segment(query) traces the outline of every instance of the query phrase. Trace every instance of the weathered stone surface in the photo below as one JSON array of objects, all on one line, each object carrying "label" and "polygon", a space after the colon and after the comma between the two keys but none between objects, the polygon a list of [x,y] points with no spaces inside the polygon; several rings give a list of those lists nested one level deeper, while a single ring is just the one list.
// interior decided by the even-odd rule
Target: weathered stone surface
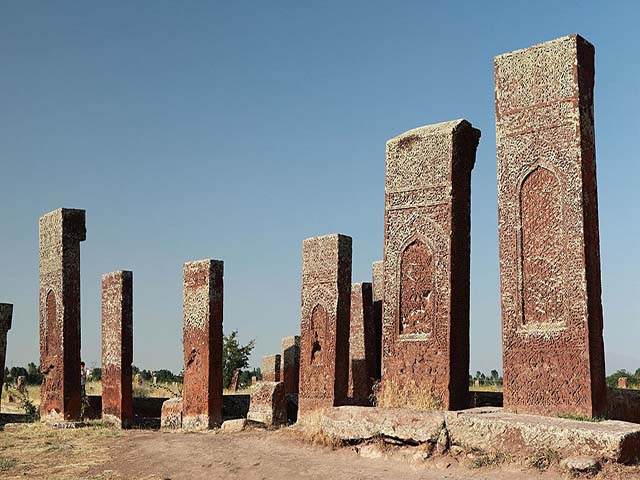
[{"label": "weathered stone surface", "polygon": [[594,69],[594,47],[580,36],[572,35],[496,57],[494,62],[497,135],[499,226],[505,409],[515,412],[543,414],[575,414],[600,417],[606,410],[606,393],[603,338],[593,103]]},{"label": "weathered stone surface", "polygon": [[287,408],[284,390],[284,382],[274,382],[264,381],[258,383],[252,388],[249,409],[247,419],[269,425],[285,425],[287,422]]},{"label": "weathered stone surface", "polygon": [[161,428],[168,429],[180,429],[183,425],[183,398],[173,398],[167,400],[162,404],[161,415]]},{"label": "weathered stone surface", "polygon": [[373,315],[372,284],[367,282],[351,284],[351,304],[349,346],[349,378],[348,403],[355,405],[370,405],[373,382],[376,380],[375,349],[375,330]]},{"label": "weathered stone surface", "polygon": [[11,328],[13,311],[13,305],[6,303],[0,303],[0,393],[2,388],[4,380],[4,373],[6,357],[7,341],[7,334],[9,329]]},{"label": "weathered stone surface", "polygon": [[343,404],[346,400],[348,386],[349,336],[352,242],[350,237],[338,234],[306,239],[303,243],[300,373],[298,415],[302,416],[319,408]]},{"label": "weathered stone surface", "polygon": [[239,419],[227,420],[222,423],[221,430],[229,433],[240,432],[246,428],[247,424],[247,419]]},{"label": "weathered stone surface", "polygon": [[384,266],[382,261],[377,261],[372,263],[372,285],[373,307],[374,342],[373,352],[375,379],[380,381],[381,375],[382,341],[382,320],[384,287],[383,286]]},{"label": "weathered stone surface", "polygon": [[283,338],[281,344],[282,353],[281,354],[281,371],[280,380],[284,383],[285,395],[298,394],[300,354],[300,336],[289,336]]},{"label": "weathered stone surface", "polygon": [[575,456],[564,459],[560,462],[561,467],[565,468],[573,473],[583,474],[588,473],[595,473],[599,471],[600,465],[597,459],[593,457],[587,456]]},{"label": "weathered stone surface", "polygon": [[617,421],[592,422],[525,414],[516,414],[505,412],[498,408],[479,408],[465,411],[446,413],[446,423],[450,438],[452,443],[467,448],[473,448],[489,451],[499,451],[521,455],[533,454],[548,449],[563,456],[584,455],[625,463],[634,461],[640,457],[640,425]]},{"label": "weathered stone surface", "polygon": [[365,440],[382,436],[401,440],[406,442],[415,443],[431,442],[435,444],[445,424],[444,412],[435,410],[389,409],[374,407],[342,406],[319,410],[315,414],[304,417],[298,422],[304,426],[315,426],[322,429],[325,434],[344,440]]},{"label": "weathered stone surface", "polygon": [[133,350],[133,275],[131,271],[118,271],[102,275],[102,418],[125,428],[133,424],[132,372]]},{"label": "weathered stone surface", "polygon": [[184,314],[183,331],[184,355],[183,422],[184,429],[205,429],[220,425],[223,419],[222,412],[223,405],[222,360],[223,332],[223,261],[207,259],[184,264],[183,303]]},{"label": "weathered stone surface", "polygon": [[640,390],[628,389],[623,389],[607,388],[607,409],[606,418],[612,420],[619,420],[627,422],[640,423]]},{"label": "weathered stone surface", "polygon": [[80,366],[80,243],[86,239],[85,210],[80,210],[62,208],[49,213],[39,219],[39,261],[40,283],[39,294],[40,364],[43,375],[40,410],[41,418],[46,421],[49,415],[56,419],[71,420],[79,420],[81,403]]},{"label": "weathered stone surface", "polygon": [[591,422],[533,415],[508,413],[499,408],[480,408],[453,412],[449,411],[344,406],[322,409],[301,419],[298,428],[308,432],[319,431],[342,440],[351,441],[362,441],[379,437],[394,439],[411,444],[421,443],[440,444],[440,451],[446,450],[446,445],[491,452],[502,452],[518,457],[525,457],[547,450],[552,451],[563,457],[582,455],[592,456],[602,460],[629,463],[640,460],[640,425],[617,421]]},{"label": "weathered stone surface", "polygon": [[386,157],[383,337],[381,405],[415,408],[432,408],[459,409],[468,406],[470,239],[470,195],[471,173],[481,132],[464,119],[411,130],[387,142]]},{"label": "weathered stone surface", "polygon": [[280,382],[280,376],[281,354],[263,355],[262,367],[262,371],[263,381],[272,382]]}]

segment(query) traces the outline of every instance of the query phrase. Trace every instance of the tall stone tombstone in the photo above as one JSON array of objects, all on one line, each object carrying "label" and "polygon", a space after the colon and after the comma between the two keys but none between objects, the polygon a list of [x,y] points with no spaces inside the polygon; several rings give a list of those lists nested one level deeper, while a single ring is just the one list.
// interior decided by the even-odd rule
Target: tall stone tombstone
[{"label": "tall stone tombstone", "polygon": [[272,382],[277,382],[281,381],[280,376],[281,354],[263,355],[262,369],[263,381]]},{"label": "tall stone tombstone", "polygon": [[348,387],[349,333],[352,245],[351,237],[339,234],[311,238],[303,240],[301,332],[299,399],[298,415],[303,416],[318,409],[344,404],[346,400]]},{"label": "tall stone tombstone", "polygon": [[129,427],[133,424],[132,383],[133,339],[133,275],[131,271],[117,271],[102,275],[102,373],[101,377],[102,389],[102,418],[124,428]]},{"label": "tall stone tombstone", "polygon": [[504,406],[509,411],[542,414],[572,414],[595,416],[603,414],[606,408],[606,394],[603,338],[593,103],[594,71],[594,47],[580,36],[573,35],[495,57],[494,63],[497,136],[498,189],[501,295],[503,336]]},{"label": "tall stone tombstone", "polygon": [[421,408],[463,409],[468,406],[470,241],[470,184],[480,132],[464,119],[414,129],[388,141],[386,152],[385,223],[382,385],[378,402],[382,406]]},{"label": "tall stone tombstone", "polygon": [[12,323],[13,305],[6,303],[0,303],[0,402],[1,400],[1,395],[4,378],[4,373],[6,357],[7,341],[7,334],[11,327]]},{"label": "tall stone tombstone", "polygon": [[284,384],[285,395],[298,394],[299,374],[300,352],[300,336],[289,336],[283,338],[281,344],[281,372],[280,379]]},{"label": "tall stone tombstone", "polygon": [[375,377],[375,330],[373,320],[372,283],[365,282],[351,284],[351,306],[349,340],[349,374],[348,403],[356,405],[370,405],[373,382]]},{"label": "tall stone tombstone", "polygon": [[223,380],[222,376],[223,318],[223,261],[207,259],[184,264],[184,281],[183,285],[184,317],[183,330],[184,362],[183,413],[182,427],[190,429],[205,429],[220,425],[222,421],[222,406]]},{"label": "tall stone tombstone", "polygon": [[42,420],[79,420],[81,408],[80,361],[80,243],[86,239],[85,210],[62,208],[42,216],[39,221],[39,261],[40,283],[39,291],[40,363],[43,375],[40,410]]},{"label": "tall stone tombstone", "polygon": [[384,295],[383,284],[384,267],[382,261],[377,261],[372,263],[372,290],[373,312],[374,338],[374,348],[373,352],[375,379],[380,380],[381,376],[382,330],[383,295]]}]

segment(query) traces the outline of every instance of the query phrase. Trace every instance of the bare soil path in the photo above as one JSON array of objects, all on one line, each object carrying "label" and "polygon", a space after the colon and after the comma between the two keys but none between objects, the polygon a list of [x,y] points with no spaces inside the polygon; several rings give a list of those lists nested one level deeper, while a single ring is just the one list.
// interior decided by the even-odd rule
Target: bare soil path
[{"label": "bare soil path", "polygon": [[[395,458],[362,458],[350,447],[335,449],[306,443],[294,434],[285,430],[276,431],[250,430],[238,433],[208,432],[203,433],[163,432],[135,430],[123,432],[109,428],[96,426],[72,430],[58,430],[37,424],[33,425],[11,425],[0,432],[0,478],[121,480],[125,479],[166,480],[241,479],[245,480],[298,479],[384,480],[388,479],[427,480],[522,480],[526,479],[543,480],[567,478],[555,471],[540,473],[533,469],[516,466],[485,467],[480,469],[469,469],[464,459],[437,456],[420,465]],[[595,478],[620,479],[640,479],[640,469],[628,469],[620,471],[610,470]]]}]

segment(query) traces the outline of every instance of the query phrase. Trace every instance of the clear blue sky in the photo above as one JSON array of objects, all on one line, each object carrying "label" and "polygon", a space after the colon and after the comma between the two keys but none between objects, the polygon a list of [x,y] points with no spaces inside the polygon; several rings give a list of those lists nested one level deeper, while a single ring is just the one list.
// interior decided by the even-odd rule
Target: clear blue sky
[{"label": "clear blue sky", "polygon": [[82,356],[90,366],[100,365],[100,275],[118,269],[134,270],[134,363],[145,368],[181,370],[182,263],[206,257],[225,260],[225,332],[238,328],[241,340],[257,339],[252,364],[258,366],[262,355],[279,351],[281,337],[299,332],[301,243],[304,237],[336,232],[353,236],[353,281],[370,281],[370,263],[382,257],[385,140],[414,127],[464,117],[482,130],[472,187],[471,371],[501,368],[493,63],[494,55],[577,32],[596,45],[596,133],[607,370],[640,368],[639,247],[640,58],[637,29],[640,9],[637,2],[481,2],[164,2],[29,2],[15,0],[0,3],[0,150],[2,161],[0,197],[0,301],[15,303],[13,328],[9,333],[8,366],[38,360],[38,216],[61,206],[87,209],[87,240],[82,245]]}]

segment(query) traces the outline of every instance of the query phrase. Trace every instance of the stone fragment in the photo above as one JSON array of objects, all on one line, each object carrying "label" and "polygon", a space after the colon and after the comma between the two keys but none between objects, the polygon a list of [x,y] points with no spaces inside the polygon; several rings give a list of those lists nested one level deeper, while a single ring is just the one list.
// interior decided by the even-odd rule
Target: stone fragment
[{"label": "stone fragment", "polygon": [[180,429],[183,425],[183,398],[173,398],[168,400],[167,400],[162,404],[161,415],[161,428],[166,429]]},{"label": "stone fragment", "polygon": [[383,294],[384,290],[383,284],[384,268],[382,261],[377,261],[372,263],[372,285],[373,317],[374,333],[373,352],[375,380],[380,380],[381,376],[382,331]]},{"label": "stone fragment", "polygon": [[283,382],[276,382],[262,381],[255,385],[251,392],[250,404],[247,419],[265,424],[275,426],[287,424],[287,418],[286,401]]},{"label": "stone fragment", "polygon": [[498,56],[494,59],[496,120],[497,126],[498,198],[505,409],[513,412],[549,415],[567,414],[599,417],[606,411],[606,394],[603,337],[593,102],[594,72],[594,47],[580,36],[572,35]]},{"label": "stone fragment", "polygon": [[290,336],[282,338],[281,347],[282,351],[281,358],[281,373],[280,380],[284,383],[285,395],[298,394],[300,353],[300,336]]},{"label": "stone fragment", "polygon": [[25,393],[26,383],[26,377],[24,376],[18,376],[17,381],[16,388],[19,393],[23,394]]},{"label": "stone fragment", "polygon": [[390,407],[462,409],[468,406],[470,239],[470,194],[471,178],[480,132],[464,119],[414,129],[388,141],[386,148],[385,219],[385,238],[383,287],[384,291],[383,320],[382,385],[378,404]]},{"label": "stone fragment", "polygon": [[85,211],[81,210],[61,208],[42,216],[39,221],[39,267],[40,279],[39,296],[40,362],[43,378],[40,409],[41,417],[44,421],[61,418],[67,422],[80,419],[81,404],[80,361],[80,243],[86,239]]},{"label": "stone fragment", "polygon": [[222,423],[221,429],[226,432],[233,433],[242,431],[246,428],[247,424],[247,419],[241,418],[243,419],[237,419],[227,420]]},{"label": "stone fragment", "polygon": [[280,354],[263,355],[262,370],[263,381],[274,382],[280,382],[280,370],[281,358]]},{"label": "stone fragment", "polygon": [[600,464],[596,458],[589,456],[575,456],[563,459],[560,463],[561,467],[577,474],[596,474],[600,469]]},{"label": "stone fragment", "polygon": [[133,423],[132,367],[133,355],[133,275],[131,271],[116,271],[102,276],[102,374],[101,378],[102,388],[102,418],[123,428],[130,427]]},{"label": "stone fragment", "polygon": [[375,328],[373,320],[372,284],[367,282],[351,284],[351,303],[349,343],[349,380],[348,403],[355,405],[371,405],[372,385],[376,378],[375,351]]},{"label": "stone fragment", "polygon": [[321,408],[342,404],[346,401],[348,385],[349,334],[352,242],[350,237],[337,234],[303,240],[303,261],[302,286],[300,371],[298,416],[302,416]]},{"label": "stone fragment", "polygon": [[440,432],[436,444],[436,452],[441,455],[445,454],[449,449],[450,440],[447,429],[443,428]]},{"label": "stone fragment", "polygon": [[240,376],[242,372],[242,370],[240,369],[236,369],[233,374],[231,381],[230,388],[233,392],[237,392],[239,389]]},{"label": "stone fragment", "polygon": [[183,427],[190,429],[205,429],[219,426],[222,422],[223,389],[222,368],[223,326],[223,261],[207,259],[184,264],[184,279],[183,288],[184,312],[183,333],[184,355]]},{"label": "stone fragment", "polygon": [[[7,342],[7,336],[8,332],[11,328],[13,311],[13,305],[6,303],[0,303],[0,393],[4,380],[4,374],[6,358]],[[8,388],[8,384],[4,386]],[[1,394],[0,399],[1,401]]]}]

